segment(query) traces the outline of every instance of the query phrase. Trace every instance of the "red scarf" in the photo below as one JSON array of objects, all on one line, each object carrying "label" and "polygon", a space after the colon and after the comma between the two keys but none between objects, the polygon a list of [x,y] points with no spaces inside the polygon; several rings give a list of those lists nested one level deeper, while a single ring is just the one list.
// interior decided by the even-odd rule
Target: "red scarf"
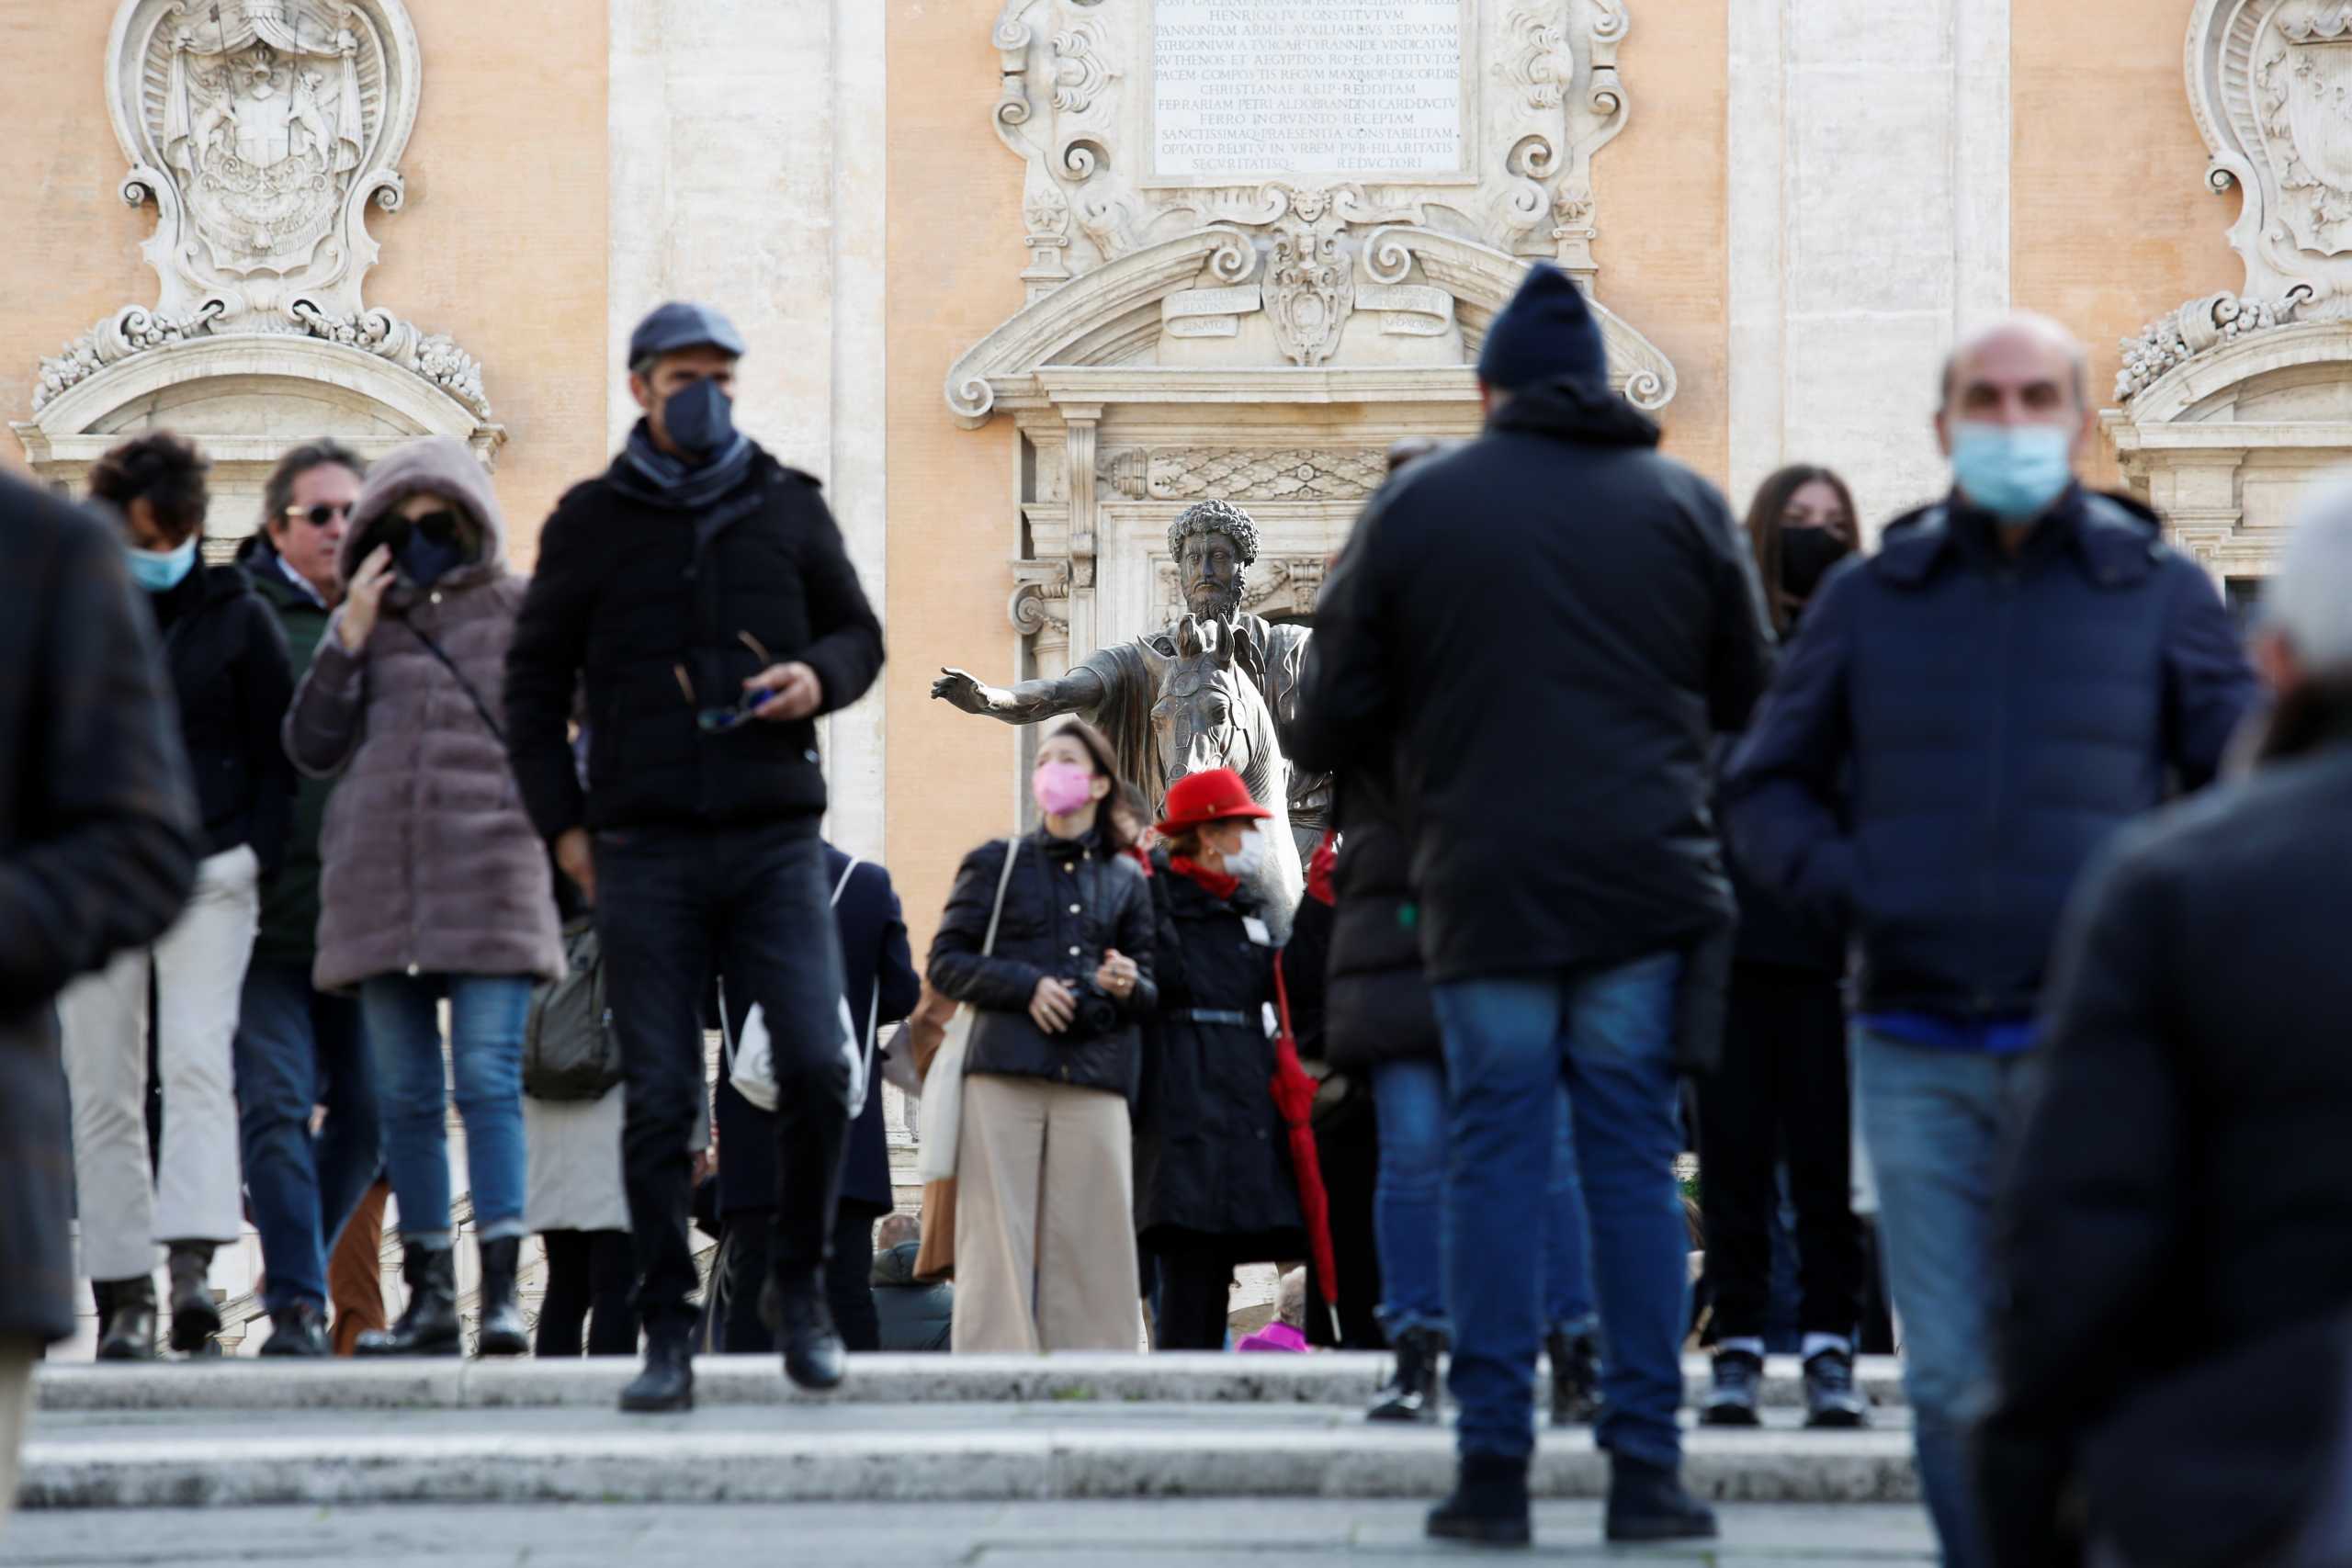
[{"label": "red scarf", "polygon": [[1327,832],[1314,852],[1306,871],[1306,885],[1307,894],[1329,907],[1336,907],[1336,893],[1332,879],[1336,864],[1336,832]]},{"label": "red scarf", "polygon": [[1172,873],[1189,878],[1201,887],[1221,900],[1230,899],[1240,887],[1239,878],[1222,873],[1211,872],[1188,857],[1177,856],[1170,859],[1170,867]]}]

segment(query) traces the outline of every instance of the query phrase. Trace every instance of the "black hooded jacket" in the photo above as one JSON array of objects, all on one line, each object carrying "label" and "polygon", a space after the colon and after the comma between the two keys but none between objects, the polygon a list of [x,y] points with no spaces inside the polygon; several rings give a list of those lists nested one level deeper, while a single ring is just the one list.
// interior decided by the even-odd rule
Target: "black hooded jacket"
[{"label": "black hooded jacket", "polygon": [[177,586],[164,593],[143,595],[153,612],[175,692],[182,732],[204,824],[206,854],[214,855],[248,844],[265,871],[274,870],[282,859],[293,818],[297,775],[278,736],[294,688],[286,638],[275,616],[238,566],[198,566]]},{"label": "black hooded jacket", "polygon": [[1409,468],[1374,502],[1328,581],[1286,742],[1293,763],[1312,771],[1359,769],[1396,752],[1405,800],[1418,829],[1409,873],[1420,897],[1422,948],[1432,981],[1620,963],[1726,931],[1734,911],[1710,798],[1713,737],[1742,727],[1770,676],[1770,645],[1750,560],[1722,497],[1704,479],[1657,453],[1657,426],[1605,388],[1569,378],[1524,388],[1497,412],[1483,438]]}]

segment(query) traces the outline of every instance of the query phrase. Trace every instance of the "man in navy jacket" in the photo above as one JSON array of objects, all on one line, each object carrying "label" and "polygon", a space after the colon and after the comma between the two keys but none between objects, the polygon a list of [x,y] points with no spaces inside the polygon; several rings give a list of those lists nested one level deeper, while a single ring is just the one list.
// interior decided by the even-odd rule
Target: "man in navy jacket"
[{"label": "man in navy jacket", "polygon": [[1948,500],[1890,525],[1879,555],[1838,567],[1823,585],[1726,781],[1733,846],[1758,879],[1850,921],[1863,956],[1853,1052],[1860,1122],[1881,1190],[1884,1249],[1905,1342],[1922,1483],[1950,1564],[1968,1568],[1985,1561],[1966,1460],[1969,1427],[1988,1406],[1989,1206],[1997,1141],[2016,1122],[2037,1069],[2035,1011],[2060,911],[2084,865],[2114,830],[2180,785],[2211,780],[2254,694],[2254,679],[2214,587],[2194,561],[2165,546],[2150,513],[2084,489],[2073,473],[2095,430],[2082,348],[2053,321],[2018,316],[1966,342],[1950,363],[1936,426],[1956,479]]}]

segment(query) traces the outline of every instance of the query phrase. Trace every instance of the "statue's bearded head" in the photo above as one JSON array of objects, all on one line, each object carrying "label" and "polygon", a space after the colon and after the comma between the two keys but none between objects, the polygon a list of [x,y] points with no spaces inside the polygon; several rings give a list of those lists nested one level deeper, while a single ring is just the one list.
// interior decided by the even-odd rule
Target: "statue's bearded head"
[{"label": "statue's bearded head", "polygon": [[1224,621],[1235,619],[1242,604],[1245,569],[1258,557],[1259,538],[1255,524],[1246,512],[1227,502],[1213,500],[1195,504],[1179,515],[1170,529],[1170,546],[1188,610],[1194,615]]}]

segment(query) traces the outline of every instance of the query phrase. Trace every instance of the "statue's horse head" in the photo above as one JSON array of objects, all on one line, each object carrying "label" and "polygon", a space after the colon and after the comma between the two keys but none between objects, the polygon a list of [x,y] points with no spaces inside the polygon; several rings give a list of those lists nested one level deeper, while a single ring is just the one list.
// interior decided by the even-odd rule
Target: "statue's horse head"
[{"label": "statue's horse head", "polygon": [[1288,820],[1289,767],[1278,741],[1274,719],[1258,685],[1247,671],[1237,667],[1233,628],[1220,621],[1187,615],[1174,630],[1175,656],[1164,669],[1151,717],[1161,771],[1169,784],[1192,773],[1228,766],[1240,775],[1256,801],[1275,814],[1262,827],[1272,850],[1267,878],[1260,892],[1286,918],[1303,889],[1303,874]]}]

